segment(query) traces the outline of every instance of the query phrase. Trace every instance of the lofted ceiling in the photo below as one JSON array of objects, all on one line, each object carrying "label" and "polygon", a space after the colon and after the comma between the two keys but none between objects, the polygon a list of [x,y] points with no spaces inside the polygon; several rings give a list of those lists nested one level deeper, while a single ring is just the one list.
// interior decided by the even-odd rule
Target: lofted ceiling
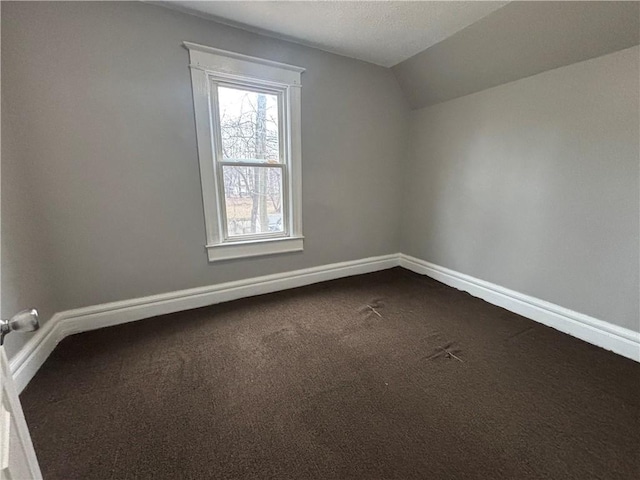
[{"label": "lofted ceiling", "polygon": [[240,1],[156,1],[150,2],[249,31],[286,40],[369,62],[392,69],[412,109],[422,108],[532,75],[634,46],[640,44],[640,1],[521,1],[505,2],[463,1]]},{"label": "lofted ceiling", "polygon": [[513,2],[434,46],[393,67],[394,72],[412,108],[421,108],[560,67],[634,46],[640,44],[640,2],[604,1],[563,1],[555,2],[539,1],[519,2]]},{"label": "lofted ceiling", "polygon": [[507,4],[509,2],[447,1],[267,1],[169,1],[155,2],[174,9],[188,12],[259,33],[274,36],[386,67],[394,66],[441,41]]}]

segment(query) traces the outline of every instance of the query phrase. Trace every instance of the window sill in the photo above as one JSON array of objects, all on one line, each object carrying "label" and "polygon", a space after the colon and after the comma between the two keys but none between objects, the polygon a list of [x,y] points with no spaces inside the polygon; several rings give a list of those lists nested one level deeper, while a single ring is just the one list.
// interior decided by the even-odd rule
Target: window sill
[{"label": "window sill", "polygon": [[209,262],[213,262],[259,256],[278,254],[290,252],[303,251],[303,237],[284,237],[286,238],[266,239],[233,242],[211,245],[206,246]]}]

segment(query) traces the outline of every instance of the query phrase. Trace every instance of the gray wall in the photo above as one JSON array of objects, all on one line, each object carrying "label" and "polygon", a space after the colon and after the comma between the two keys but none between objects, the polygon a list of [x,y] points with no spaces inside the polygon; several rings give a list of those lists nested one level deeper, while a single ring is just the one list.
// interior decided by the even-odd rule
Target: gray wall
[{"label": "gray wall", "polygon": [[[2,159],[1,212],[2,241],[1,250],[1,318],[9,318],[20,310],[36,306],[40,309],[41,318],[45,320],[58,310],[59,306],[54,290],[55,284],[50,266],[51,256],[47,234],[42,227],[44,218],[41,210],[35,203],[32,194],[30,180],[34,165],[29,156],[23,155],[24,149],[16,144],[16,136],[11,124],[8,120],[10,107],[2,108],[2,136],[1,155]],[[11,334],[6,339],[6,352],[11,357],[29,336],[21,334]],[[2,88],[2,105],[9,105],[9,96],[13,90]]]},{"label": "gray wall", "polygon": [[[33,286],[8,274],[2,276],[3,303],[7,312],[15,305],[39,307],[49,312],[366,257],[394,253],[399,250],[400,164],[406,153],[408,109],[391,70],[279,40],[264,37],[156,6],[142,3],[22,3],[2,2],[2,122],[10,127],[16,147],[11,162],[30,164],[28,176],[7,169],[2,176],[3,190],[12,183],[34,191],[34,209],[21,211],[15,196],[2,199],[3,268],[9,260],[14,271],[42,268],[42,282]],[[187,50],[180,45],[185,40],[305,67],[302,106],[304,252],[210,264],[204,251],[205,235]],[[46,257],[31,257],[46,241],[34,232],[48,232]],[[30,221],[21,234],[12,233],[18,221]],[[45,293],[55,287],[55,302]]]},{"label": "gray wall", "polygon": [[412,107],[419,108],[435,104],[549,70],[631,47],[640,44],[640,2],[592,1],[516,2],[510,3],[437,44],[393,67],[395,73]]},{"label": "gray wall", "polygon": [[639,47],[632,48],[555,70],[424,109],[412,112],[409,160],[406,168],[402,252],[625,327],[640,331],[639,318],[639,157]]}]

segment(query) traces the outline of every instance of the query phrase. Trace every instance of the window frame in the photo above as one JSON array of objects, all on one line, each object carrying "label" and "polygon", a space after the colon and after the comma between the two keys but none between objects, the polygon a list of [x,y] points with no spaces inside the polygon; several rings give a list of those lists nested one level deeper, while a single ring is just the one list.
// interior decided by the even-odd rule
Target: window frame
[{"label": "window frame", "polygon": [[277,239],[289,236],[291,214],[290,210],[288,176],[288,165],[286,159],[288,158],[287,135],[285,128],[287,121],[287,107],[286,92],[283,88],[256,86],[254,82],[230,83],[225,79],[216,75],[209,75],[211,93],[210,97],[211,109],[214,124],[220,124],[219,114],[218,89],[219,86],[278,96],[278,121],[279,159],[278,163],[272,163],[253,161],[246,159],[231,159],[225,160],[222,151],[221,127],[213,131],[214,141],[214,157],[216,182],[218,186],[223,185],[224,181],[224,166],[268,168],[280,168],[282,181],[282,204],[283,232],[253,234],[247,234],[240,236],[230,236],[228,230],[228,222],[224,187],[219,189],[217,201],[219,206],[220,227],[222,242],[235,242],[266,239]]},{"label": "window frame", "polygon": [[[301,75],[303,68],[184,41],[184,46],[189,50],[191,77],[206,234],[206,249],[209,262],[298,251],[303,251],[302,219],[301,130]],[[280,163],[241,162],[244,166],[276,167],[282,169],[282,198],[283,232],[269,232],[255,235],[229,236],[224,198],[223,169],[225,165],[237,166],[240,162],[226,161],[222,156],[220,123],[217,96],[217,85],[278,95],[279,123]]]}]

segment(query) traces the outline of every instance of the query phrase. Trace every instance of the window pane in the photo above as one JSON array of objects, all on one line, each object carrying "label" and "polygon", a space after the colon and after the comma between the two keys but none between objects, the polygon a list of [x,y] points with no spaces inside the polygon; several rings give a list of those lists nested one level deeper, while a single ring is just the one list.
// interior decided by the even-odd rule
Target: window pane
[{"label": "window pane", "polygon": [[282,204],[282,169],[278,167],[253,167],[225,166],[223,167],[224,183],[224,189],[227,220],[228,237],[284,232],[284,222]]},{"label": "window pane", "polygon": [[275,163],[280,163],[278,95],[261,93],[241,89],[218,86],[218,97],[222,144],[222,156],[224,160],[242,160]]}]

